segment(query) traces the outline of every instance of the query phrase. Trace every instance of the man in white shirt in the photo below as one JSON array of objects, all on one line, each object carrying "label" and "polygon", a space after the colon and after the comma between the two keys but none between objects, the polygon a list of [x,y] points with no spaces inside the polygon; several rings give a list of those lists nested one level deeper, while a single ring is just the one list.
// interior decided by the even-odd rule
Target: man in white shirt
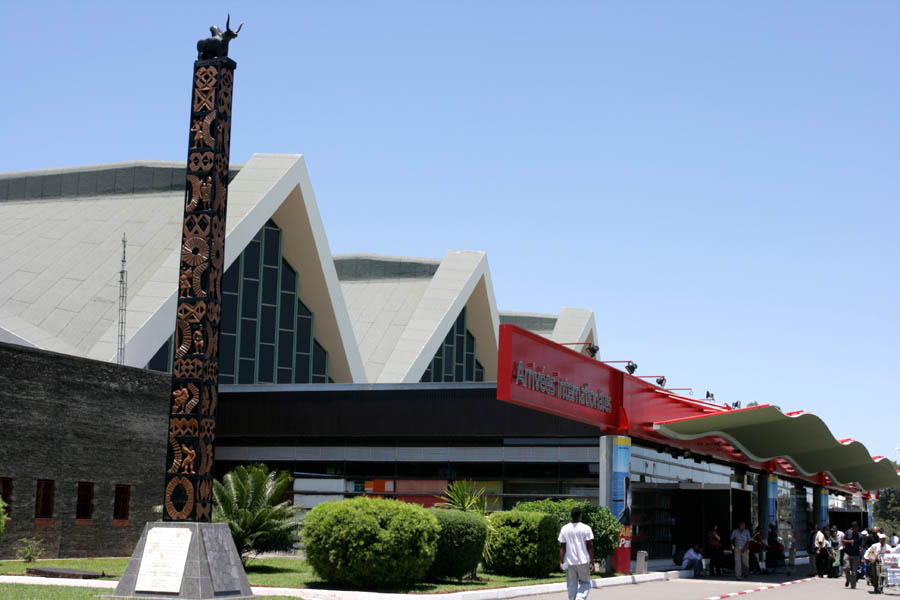
[{"label": "man in white shirt", "polygon": [[814,539],[815,557],[810,557],[815,559],[815,565],[817,574],[820,578],[824,577],[826,570],[826,564],[828,559],[825,545],[826,541],[826,538],[822,529],[817,525]]},{"label": "man in white shirt", "polygon": [[730,537],[733,547],[735,566],[735,574],[738,579],[747,579],[749,575],[749,543],[751,536],[750,532],[746,528],[746,522],[740,521],[737,528],[733,530]]},{"label": "man in white shirt", "polygon": [[682,570],[692,569],[694,573],[694,577],[698,577],[702,574],[703,566],[702,560],[703,558],[700,549],[700,543],[695,543],[692,548],[688,549],[684,555],[681,567]]},{"label": "man in white shirt", "polygon": [[832,530],[837,540],[837,548],[834,550],[839,553],[838,577],[842,576],[841,570],[843,566],[844,554],[844,547],[843,543],[844,533],[843,531],[839,530],[834,526],[832,526]]},{"label": "man in white shirt", "polygon": [[575,506],[570,513],[572,522],[562,527],[558,540],[560,544],[560,568],[566,571],[567,588],[569,600],[587,600],[591,585],[591,574],[594,570],[594,551],[592,541],[594,536],[590,527],[581,522],[582,514],[581,508]]}]

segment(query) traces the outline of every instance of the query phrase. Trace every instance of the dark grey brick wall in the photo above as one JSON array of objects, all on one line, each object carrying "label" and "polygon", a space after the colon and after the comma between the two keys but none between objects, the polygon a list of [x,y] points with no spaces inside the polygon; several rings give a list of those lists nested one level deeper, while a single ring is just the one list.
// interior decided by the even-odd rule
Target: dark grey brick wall
[{"label": "dark grey brick wall", "polygon": [[[169,375],[92,360],[0,343],[0,477],[12,477],[12,502],[7,530],[0,544],[0,558],[13,557],[19,537],[40,537],[49,557],[102,556],[130,556],[146,522],[161,519],[150,507],[162,504],[166,451]],[[34,518],[37,479],[55,480],[53,523],[39,523]],[[76,489],[79,481],[95,483],[92,524],[75,524]],[[126,524],[112,524],[115,484],[131,485],[129,520]]]}]

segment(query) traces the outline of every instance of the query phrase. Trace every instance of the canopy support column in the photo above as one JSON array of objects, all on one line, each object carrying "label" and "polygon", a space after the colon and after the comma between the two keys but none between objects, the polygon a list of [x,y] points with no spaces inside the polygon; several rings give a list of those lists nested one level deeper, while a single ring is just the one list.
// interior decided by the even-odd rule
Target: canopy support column
[{"label": "canopy support column", "polygon": [[814,486],[813,505],[814,503],[813,512],[816,523],[823,527],[823,532],[828,523],[828,515],[829,493],[827,489],[819,486]]},{"label": "canopy support column", "polygon": [[778,478],[773,472],[762,471],[759,476],[757,482],[757,487],[758,505],[757,505],[759,524],[765,534],[768,530],[769,523],[777,523],[777,511],[776,506]]}]

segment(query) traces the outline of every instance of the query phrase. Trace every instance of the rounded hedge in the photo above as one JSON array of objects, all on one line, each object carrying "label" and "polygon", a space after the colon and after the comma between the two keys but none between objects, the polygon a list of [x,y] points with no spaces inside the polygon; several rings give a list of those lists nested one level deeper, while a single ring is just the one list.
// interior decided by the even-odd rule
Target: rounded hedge
[{"label": "rounded hedge", "polygon": [[460,578],[474,572],[482,557],[487,534],[487,521],[480,513],[448,509],[432,509],[428,510],[437,520],[440,526],[440,532],[437,545],[437,554],[428,574],[428,579]]},{"label": "rounded hedge", "polygon": [[558,566],[559,549],[557,520],[551,516],[543,513],[522,511],[509,511],[491,514],[489,518],[491,529],[485,554],[485,568],[488,572],[511,576],[544,577]]},{"label": "rounded hedge", "polygon": [[608,508],[595,506],[588,500],[564,499],[560,500],[544,499],[545,500],[520,502],[512,510],[518,510],[547,513],[557,520],[558,529],[571,521],[571,511],[575,506],[582,508],[582,522],[591,527],[594,535],[593,545],[595,553],[595,557],[599,558],[612,555],[619,543],[621,524]]},{"label": "rounded hedge", "polygon": [[422,581],[435,558],[440,528],[436,518],[419,505],[379,498],[358,497],[350,499],[319,504],[308,513],[303,523],[302,534],[307,560],[319,576],[331,583],[360,588],[374,588]]}]

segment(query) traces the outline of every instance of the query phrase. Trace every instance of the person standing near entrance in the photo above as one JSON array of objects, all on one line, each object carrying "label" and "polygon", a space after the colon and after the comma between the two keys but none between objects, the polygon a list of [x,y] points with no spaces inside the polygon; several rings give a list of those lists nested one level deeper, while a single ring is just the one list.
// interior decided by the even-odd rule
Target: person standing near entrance
[{"label": "person standing near entrance", "polygon": [[710,576],[720,576],[722,573],[724,553],[723,555],[722,542],[715,523],[708,534],[707,545],[710,556],[709,572]]},{"label": "person standing near entrance", "polygon": [[861,535],[858,529],[858,522],[851,522],[851,527],[845,534],[843,538],[845,586],[855,589],[860,562],[861,540]]},{"label": "person standing near entrance", "polygon": [[749,575],[749,543],[751,536],[750,532],[746,528],[746,522],[740,521],[737,528],[731,533],[731,540],[734,550],[735,570],[735,574],[738,579],[748,579]]},{"label": "person standing near entrance", "polygon": [[818,525],[816,525],[816,532],[814,540],[815,556],[815,565],[817,576],[821,578],[826,574],[826,567],[828,559],[826,548],[826,537],[824,533]]},{"label": "person standing near entrance", "polygon": [[560,546],[560,568],[566,571],[567,588],[569,600],[587,600],[591,585],[591,575],[594,571],[594,563],[593,532],[589,526],[581,522],[582,514],[581,508],[575,506],[571,512],[571,522],[562,527],[558,539]]}]

